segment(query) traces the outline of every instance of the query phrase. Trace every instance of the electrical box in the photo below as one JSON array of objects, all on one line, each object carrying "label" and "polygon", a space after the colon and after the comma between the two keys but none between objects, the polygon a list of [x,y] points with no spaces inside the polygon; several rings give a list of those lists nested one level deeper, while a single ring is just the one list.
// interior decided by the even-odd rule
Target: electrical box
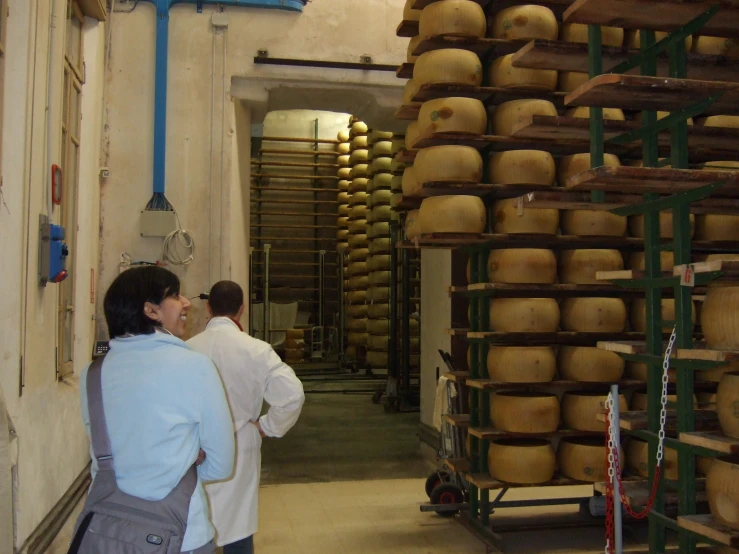
[{"label": "electrical box", "polygon": [[141,213],[141,221],[140,234],[144,237],[165,237],[177,229],[177,220],[175,212],[171,210],[143,210]]},{"label": "electrical box", "polygon": [[44,286],[49,283],[60,283],[69,275],[65,267],[66,259],[69,254],[68,248],[64,241],[65,235],[65,231],[63,227],[55,225],[49,223],[47,215],[40,215],[39,238],[39,283]]},{"label": "electrical box", "polygon": [[229,18],[227,12],[214,12],[212,15],[212,26],[215,28],[228,28]]}]

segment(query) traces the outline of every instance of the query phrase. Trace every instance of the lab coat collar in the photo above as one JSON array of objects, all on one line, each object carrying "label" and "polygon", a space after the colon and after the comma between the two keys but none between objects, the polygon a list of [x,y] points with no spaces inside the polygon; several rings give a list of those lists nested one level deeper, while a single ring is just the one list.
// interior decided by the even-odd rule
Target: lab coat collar
[{"label": "lab coat collar", "polygon": [[228,317],[224,316],[218,316],[213,318],[207,323],[206,328],[213,328],[223,326],[232,326],[242,331],[243,330],[235,321]]}]

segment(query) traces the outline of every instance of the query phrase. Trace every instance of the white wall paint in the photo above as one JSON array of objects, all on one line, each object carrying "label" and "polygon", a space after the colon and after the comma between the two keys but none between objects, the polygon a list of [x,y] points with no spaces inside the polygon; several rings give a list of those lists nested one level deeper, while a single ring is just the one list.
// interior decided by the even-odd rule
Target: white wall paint
[{"label": "white wall paint", "polygon": [[[53,284],[41,289],[37,284],[38,260],[38,216],[46,211],[47,176],[49,172],[46,157],[46,107],[50,2],[11,0],[6,47],[5,116],[3,132],[3,189],[9,212],[0,213],[0,254],[9,269],[3,285],[16,292],[0,298],[0,383],[18,434],[17,498],[15,506],[16,528],[16,547],[20,547],[88,463],[87,442],[81,423],[77,383],[74,377],[62,382],[57,381],[55,367],[57,288]],[[86,83],[83,87],[83,111],[78,242],[76,271],[75,369],[78,373],[89,359],[92,341],[92,305],[90,301],[90,268],[96,267],[98,223],[96,217],[98,152],[101,120],[102,68],[104,41],[103,25],[88,20],[85,30]],[[51,112],[53,116],[52,141],[53,162],[61,164],[61,114],[65,0],[54,0],[59,15],[51,62],[55,68]],[[25,375],[23,393],[19,398],[19,360],[22,355],[24,359]]]}]

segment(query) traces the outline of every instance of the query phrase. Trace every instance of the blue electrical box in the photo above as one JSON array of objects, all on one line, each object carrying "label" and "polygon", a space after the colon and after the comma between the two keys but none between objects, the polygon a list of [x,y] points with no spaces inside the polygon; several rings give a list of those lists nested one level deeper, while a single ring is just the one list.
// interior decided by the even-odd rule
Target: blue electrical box
[{"label": "blue electrical box", "polygon": [[67,258],[69,254],[68,248],[64,241],[65,235],[65,231],[63,227],[48,223],[48,218],[44,215],[40,215],[40,222],[39,253],[39,278],[40,284],[44,286],[49,283],[60,283],[69,275],[65,267]]}]

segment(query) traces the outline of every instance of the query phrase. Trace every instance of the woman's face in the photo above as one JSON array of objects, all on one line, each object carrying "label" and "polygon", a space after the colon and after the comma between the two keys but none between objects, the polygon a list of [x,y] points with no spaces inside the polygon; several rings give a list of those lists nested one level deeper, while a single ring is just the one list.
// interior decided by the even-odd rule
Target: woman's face
[{"label": "woman's face", "polygon": [[164,328],[178,338],[184,337],[185,332],[187,313],[191,305],[187,298],[181,295],[175,296],[168,296],[158,306],[158,319]]}]

